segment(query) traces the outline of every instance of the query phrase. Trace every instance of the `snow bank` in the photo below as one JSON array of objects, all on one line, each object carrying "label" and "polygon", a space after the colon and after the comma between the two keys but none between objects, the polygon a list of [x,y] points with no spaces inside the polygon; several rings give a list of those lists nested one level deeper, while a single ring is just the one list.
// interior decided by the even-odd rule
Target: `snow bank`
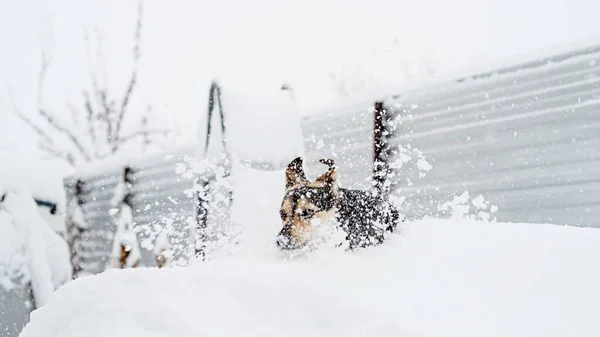
[{"label": "snow bank", "polygon": [[15,275],[21,284],[31,281],[37,307],[44,305],[53,291],[70,280],[72,271],[67,243],[50,228],[37,211],[33,198],[26,193],[18,192],[7,193],[0,206],[1,226],[0,246],[4,246],[0,251],[0,284],[10,288],[10,282],[15,280]]},{"label": "snow bank", "polygon": [[69,173],[67,167],[59,162],[44,160],[28,155],[0,150],[0,186],[0,194],[12,190],[21,190],[30,194],[34,197],[46,201],[56,203],[59,213],[65,211],[66,199],[62,178]]},{"label": "snow bank", "polygon": [[285,260],[278,256],[255,258],[226,258],[196,265],[192,268],[146,269],[119,271],[112,270],[100,275],[78,279],[57,291],[46,306],[34,312],[30,323],[22,332],[22,337],[103,336],[346,336],[457,336],[466,337],[599,336],[600,330],[597,320],[600,300],[600,270],[596,267],[600,249],[600,230],[547,225],[487,223],[470,220],[446,220],[427,219],[405,225],[403,236],[395,236],[385,245],[354,253],[324,252],[301,259]]}]

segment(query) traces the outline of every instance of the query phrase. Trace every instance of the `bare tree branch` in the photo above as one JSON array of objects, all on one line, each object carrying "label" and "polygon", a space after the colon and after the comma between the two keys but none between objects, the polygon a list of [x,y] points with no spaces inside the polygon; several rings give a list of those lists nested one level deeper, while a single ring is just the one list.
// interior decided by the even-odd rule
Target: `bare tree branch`
[{"label": "bare tree branch", "polygon": [[[39,73],[36,101],[38,113],[32,112],[31,117],[19,111],[13,101],[13,113],[31,128],[39,137],[39,149],[47,156],[63,160],[73,166],[80,161],[90,161],[110,156],[118,151],[125,143],[142,138],[142,151],[149,144],[158,141],[160,134],[166,135],[172,130],[166,129],[148,130],[149,117],[145,114],[132,133],[127,134],[123,129],[131,107],[132,99],[138,87],[138,82],[143,22],[143,0],[138,0],[132,53],[133,65],[122,96],[116,95],[107,86],[107,69],[101,64],[95,64],[96,60],[102,62],[102,39],[97,29],[92,32],[97,39],[98,46],[90,44],[91,34],[85,31],[84,36],[87,45],[88,67],[90,82],[83,91],[83,107],[67,101],[65,108],[71,114],[62,114],[73,121],[58,119],[44,103],[45,86],[46,76],[50,63],[46,53],[42,53],[41,67]],[[58,142],[61,136],[68,142]],[[85,134],[80,134],[77,130],[83,130]]]},{"label": "bare tree branch", "polygon": [[86,118],[88,126],[88,132],[89,132],[92,143],[95,147],[97,140],[96,131],[94,125],[94,112],[92,106],[91,98],[88,92],[86,91],[85,90],[83,94],[84,98],[84,107],[86,114]]},{"label": "bare tree branch", "polygon": [[124,143],[141,136],[146,136],[162,134],[165,135],[171,132],[171,130],[167,129],[157,129],[155,130],[141,130],[137,131],[125,136],[121,137],[118,141],[120,144]]},{"label": "bare tree branch", "polygon": [[48,67],[49,62],[48,61],[45,51],[42,51],[42,59],[41,66],[40,70],[38,74],[38,85],[36,97],[37,103],[41,108],[42,102],[42,97],[45,81],[46,74]]},{"label": "bare tree branch", "polygon": [[67,152],[60,151],[54,148],[51,148],[47,146],[43,143],[39,142],[38,144],[38,148],[48,155],[48,157],[61,159],[66,161],[72,166],[74,166],[75,162],[74,157],[71,153]]},{"label": "bare tree branch", "polygon": [[97,118],[105,123],[105,139],[107,144],[111,144],[113,139],[113,125],[112,116],[113,106],[112,102],[108,102],[108,95],[106,89],[100,89],[99,93],[101,104],[101,111],[98,111]]},{"label": "bare tree branch", "polygon": [[51,115],[46,112],[43,108],[39,108],[38,112],[48,123],[51,126],[57,131],[64,134],[78,150],[82,155],[86,161],[91,161],[91,156],[87,152],[85,148],[76,136],[68,129],[58,124]]},{"label": "bare tree branch", "polygon": [[[133,92],[137,83],[138,69],[140,56],[141,34],[142,27],[143,7],[142,1],[138,1],[138,9],[135,32],[134,39],[133,57],[134,63],[129,83],[122,101],[114,132],[114,136],[115,144],[117,144],[119,139],[122,125],[126,110]],[[117,148],[113,145],[112,153],[116,152]]]},{"label": "bare tree branch", "polygon": [[26,116],[24,114],[17,110],[13,110],[13,113],[18,117],[25,123],[46,142],[53,144],[53,141],[45,131],[34,123]]},{"label": "bare tree branch", "polygon": [[[96,72],[93,70],[92,61],[91,49],[90,45],[91,45],[88,32],[87,29],[84,33],[84,37],[86,44],[86,52],[88,59],[88,69],[89,75],[91,79],[92,84],[92,88],[95,95],[98,95],[99,91],[97,76]],[[100,97],[96,97],[97,100]]]},{"label": "bare tree branch", "polygon": [[[88,60],[89,75],[91,79],[93,95],[96,105],[100,108],[96,109],[92,109],[93,105],[92,97],[87,93],[88,97],[84,97],[87,111],[88,111],[90,117],[87,122],[91,122],[95,120],[103,121],[105,130],[104,138],[107,144],[111,144],[113,136],[114,123],[112,117],[113,104],[109,103],[107,89],[105,88],[106,82],[106,78],[101,87],[98,80],[98,72],[93,70],[89,36],[86,31],[86,40],[88,47]],[[101,35],[96,29],[94,33],[97,43],[97,50],[96,57],[100,62],[102,58],[102,40]],[[98,138],[97,132],[93,132],[94,144]],[[103,71],[105,78],[106,76],[106,68]],[[90,127],[96,127],[90,123]]]},{"label": "bare tree branch", "polygon": [[57,131],[66,135],[67,137],[79,151],[87,161],[92,160],[90,156],[87,152],[85,148],[76,136],[68,129],[58,124],[55,120],[53,116],[48,113],[43,107],[42,94],[44,86],[45,78],[48,67],[48,60],[44,52],[42,52],[42,63],[40,71],[38,77],[38,90],[37,94],[38,112],[48,123],[49,125]]},{"label": "bare tree branch", "polygon": [[14,98],[10,89],[9,88],[8,95],[12,106],[11,110],[15,116],[16,116],[20,119],[32,129],[38,136],[49,144],[53,144],[53,140],[48,134],[48,133],[36,124],[32,122],[30,118],[29,118],[17,108]]}]

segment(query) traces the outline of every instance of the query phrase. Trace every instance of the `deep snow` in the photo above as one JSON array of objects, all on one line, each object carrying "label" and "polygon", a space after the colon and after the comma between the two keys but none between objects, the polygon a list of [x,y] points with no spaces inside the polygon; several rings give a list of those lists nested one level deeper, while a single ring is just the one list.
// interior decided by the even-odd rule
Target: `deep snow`
[{"label": "deep snow", "polygon": [[42,306],[47,302],[53,291],[69,281],[72,275],[68,246],[61,236],[55,233],[39,214],[33,199],[29,194],[22,192],[12,192],[7,194],[0,204],[0,246],[4,247],[0,251],[0,285],[7,290],[14,286],[20,286],[30,282],[37,307]]},{"label": "deep snow", "polygon": [[403,234],[394,236],[384,245],[367,250],[354,252],[325,251],[301,259],[285,260],[276,255],[251,258],[222,258],[188,268],[112,270],[100,275],[81,278],[59,289],[45,307],[33,312],[31,322],[22,332],[21,337],[110,336],[360,336],[474,336],[524,337],[545,336],[599,336],[600,330],[597,319],[600,308],[600,271],[597,267],[597,258],[600,254],[600,230],[533,224],[490,223],[456,219],[450,220],[425,219],[403,225]]}]

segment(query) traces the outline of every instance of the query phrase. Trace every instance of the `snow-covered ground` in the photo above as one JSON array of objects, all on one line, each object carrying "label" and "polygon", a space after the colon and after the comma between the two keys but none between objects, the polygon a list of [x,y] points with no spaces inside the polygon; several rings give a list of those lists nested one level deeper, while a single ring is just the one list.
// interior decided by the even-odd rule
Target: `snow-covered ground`
[{"label": "snow-covered ground", "polygon": [[599,336],[600,330],[597,319],[600,308],[600,271],[597,267],[597,258],[600,254],[600,230],[547,225],[492,223],[463,220],[425,219],[404,225],[402,234],[395,236],[383,246],[353,253],[330,251],[295,260],[285,260],[276,254],[259,258],[222,258],[188,268],[112,270],[100,275],[80,278],[58,290],[46,306],[33,313],[31,323],[23,330],[22,337],[109,336],[359,336],[500,336],[561,336]]}]

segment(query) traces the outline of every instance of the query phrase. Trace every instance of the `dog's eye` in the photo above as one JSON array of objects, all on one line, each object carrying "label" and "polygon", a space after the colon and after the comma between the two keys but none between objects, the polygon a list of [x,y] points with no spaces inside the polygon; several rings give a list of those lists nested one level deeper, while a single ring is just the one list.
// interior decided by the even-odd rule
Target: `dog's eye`
[{"label": "dog's eye", "polygon": [[287,217],[287,215],[285,211],[281,210],[280,211],[280,215],[281,219],[285,221]]},{"label": "dog's eye", "polygon": [[315,210],[305,209],[301,211],[300,216],[303,218],[309,218],[311,217],[315,214]]}]

